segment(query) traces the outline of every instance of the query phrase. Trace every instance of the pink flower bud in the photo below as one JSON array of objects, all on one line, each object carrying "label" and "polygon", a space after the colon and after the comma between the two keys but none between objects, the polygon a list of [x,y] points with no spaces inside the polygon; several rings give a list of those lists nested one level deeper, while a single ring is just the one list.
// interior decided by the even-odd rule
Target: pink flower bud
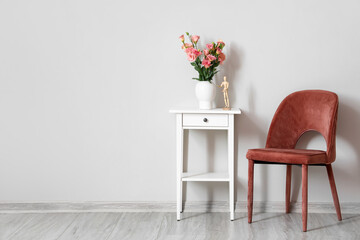
[{"label": "pink flower bud", "polygon": [[192,48],[193,47],[191,43],[185,43],[185,48]]},{"label": "pink flower bud", "polygon": [[210,44],[206,44],[206,46],[210,51],[213,47],[213,44],[212,43]]},{"label": "pink flower bud", "polygon": [[219,45],[217,46],[223,48],[225,45],[225,43],[220,39],[221,40],[218,40],[217,44]]},{"label": "pink flower bud", "polygon": [[222,62],[225,61],[226,57],[224,53],[220,53],[220,54],[218,58],[220,62],[220,64],[224,63]]},{"label": "pink flower bud", "polygon": [[201,37],[197,35],[193,35],[191,36],[192,42],[197,43],[200,38]]}]

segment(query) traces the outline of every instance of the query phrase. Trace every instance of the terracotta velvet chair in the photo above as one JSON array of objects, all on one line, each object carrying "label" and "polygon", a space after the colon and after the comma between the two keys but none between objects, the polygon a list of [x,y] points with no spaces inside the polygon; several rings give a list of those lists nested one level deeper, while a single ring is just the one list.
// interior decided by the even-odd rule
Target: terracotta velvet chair
[{"label": "terracotta velvet chair", "polygon": [[[339,221],[342,219],[338,197],[333,173],[331,163],[335,162],[336,153],[335,144],[338,107],[338,98],[336,94],[331,92],[319,90],[305,90],[293,93],[286,97],[279,106],[273,118],[268,134],[265,148],[257,149],[249,149],[246,156],[248,160],[248,222],[252,223],[253,199],[253,188],[254,164],[284,164],[287,166],[286,177],[286,192],[285,196],[286,208],[286,213],[289,213],[290,207],[291,173],[291,169],[292,165],[302,165],[302,213],[303,231],[307,231],[308,180],[308,165],[326,166],[335,207]],[[328,151],[299,149],[295,149],[296,144],[300,137],[307,131],[318,131],[325,139]]]}]

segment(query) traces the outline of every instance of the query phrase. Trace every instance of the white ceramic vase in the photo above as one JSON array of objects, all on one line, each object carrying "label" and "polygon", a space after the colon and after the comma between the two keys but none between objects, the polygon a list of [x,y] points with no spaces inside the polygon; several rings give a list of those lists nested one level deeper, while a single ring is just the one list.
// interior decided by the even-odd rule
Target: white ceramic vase
[{"label": "white ceramic vase", "polygon": [[213,84],[207,81],[200,81],[196,84],[195,93],[196,91],[196,96],[199,102],[199,109],[203,109],[204,110],[213,108],[213,100],[215,99],[216,93],[216,86]]}]

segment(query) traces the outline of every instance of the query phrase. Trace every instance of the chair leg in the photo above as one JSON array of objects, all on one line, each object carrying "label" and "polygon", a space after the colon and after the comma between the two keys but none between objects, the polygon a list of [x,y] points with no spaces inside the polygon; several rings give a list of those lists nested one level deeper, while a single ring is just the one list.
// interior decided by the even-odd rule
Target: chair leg
[{"label": "chair leg", "polygon": [[303,231],[306,232],[307,230],[307,224],[308,206],[308,165],[304,164],[302,166],[302,215]]},{"label": "chair leg", "polygon": [[340,207],[338,196],[337,192],[336,187],[335,181],[331,164],[327,164],[329,165],[326,165],[327,172],[331,189],[332,194],[335,207],[338,219],[340,222],[342,219]]},{"label": "chair leg", "polygon": [[291,177],[292,165],[287,165],[286,178],[286,198],[285,196],[286,204],[286,213],[289,213],[290,211],[290,202],[291,186]]},{"label": "chair leg", "polygon": [[248,164],[248,207],[248,223],[250,223],[252,222],[253,204],[253,188],[254,170],[254,161],[249,159]]}]

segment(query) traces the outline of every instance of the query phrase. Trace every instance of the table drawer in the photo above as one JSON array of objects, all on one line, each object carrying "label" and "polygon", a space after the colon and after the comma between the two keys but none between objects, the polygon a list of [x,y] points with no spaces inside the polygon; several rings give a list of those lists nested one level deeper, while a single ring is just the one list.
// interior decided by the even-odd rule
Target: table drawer
[{"label": "table drawer", "polygon": [[205,126],[214,127],[227,127],[228,125],[228,115],[226,114],[183,114],[183,126],[194,126],[207,127]]}]

